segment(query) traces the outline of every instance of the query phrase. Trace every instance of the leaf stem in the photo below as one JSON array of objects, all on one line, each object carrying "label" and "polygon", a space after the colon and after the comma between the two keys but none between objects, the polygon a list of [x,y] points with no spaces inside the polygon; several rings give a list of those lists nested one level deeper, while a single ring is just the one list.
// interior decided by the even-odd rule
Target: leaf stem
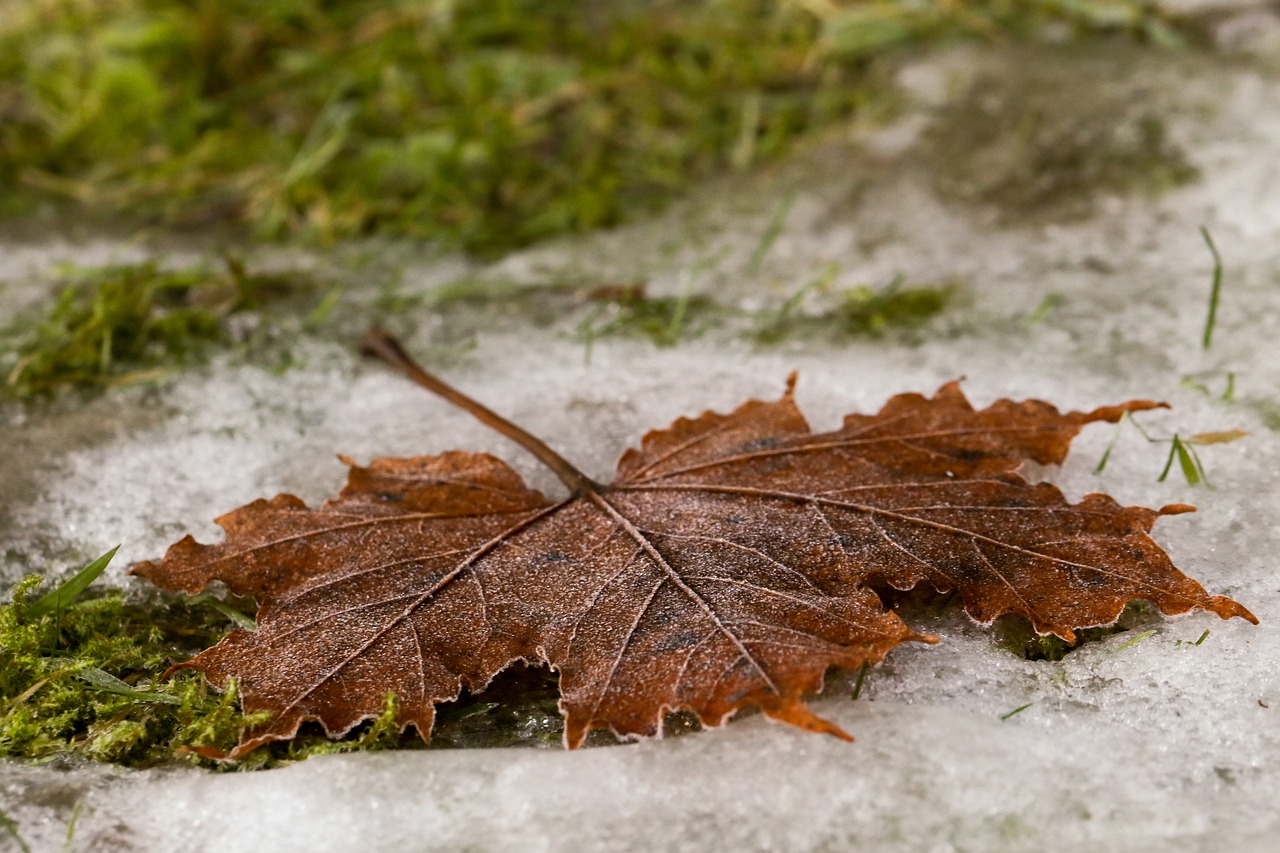
[{"label": "leaf stem", "polygon": [[605,492],[605,487],[588,477],[540,439],[429,373],[411,358],[396,339],[384,330],[372,327],[362,339],[362,352],[378,357],[416,383],[470,414],[487,426],[518,444],[544,464],[576,495]]}]

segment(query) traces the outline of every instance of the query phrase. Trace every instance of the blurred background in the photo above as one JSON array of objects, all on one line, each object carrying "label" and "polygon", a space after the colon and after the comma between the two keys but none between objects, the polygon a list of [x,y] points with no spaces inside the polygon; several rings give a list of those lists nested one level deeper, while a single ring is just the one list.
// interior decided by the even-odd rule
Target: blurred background
[{"label": "blurred background", "polygon": [[[331,281],[318,285],[304,274],[256,276],[244,258],[265,245],[322,251],[373,238],[484,262],[550,239],[643,220],[719,177],[767,171],[784,153],[846,137],[855,128],[887,123],[904,110],[898,70],[913,57],[962,44],[977,52],[1026,47],[1011,72],[988,78],[989,97],[950,107],[949,124],[917,166],[938,173],[941,194],[1002,203],[1015,216],[1073,214],[1058,198],[1134,184],[1159,190],[1195,177],[1156,114],[1132,114],[1142,92],[1103,93],[1087,79],[1080,82],[1081,116],[1044,97],[1073,87],[1073,70],[1036,71],[1072,47],[1129,56],[1134,50],[1203,55],[1221,42],[1249,42],[1249,14],[1265,13],[1265,4],[1217,6],[1210,0],[912,0],[397,0],[391,3],[290,0],[5,0],[0,5],[0,235],[27,242],[58,234],[105,235],[187,248],[204,259],[175,272],[174,263],[95,266],[85,252],[53,259],[61,287],[8,280],[0,359],[5,392],[22,398],[64,385],[147,380],[213,338],[244,340],[249,319],[226,323],[304,290],[319,297],[291,301],[280,311],[315,330],[342,299]],[[699,305],[645,302],[645,264],[558,284],[586,285],[578,301],[606,305],[604,322],[587,310],[573,324],[613,332],[616,317],[670,344],[667,328]],[[942,280],[928,293],[887,306],[905,321],[932,313],[951,290]],[[886,316],[865,291],[852,297],[853,325],[883,326]],[[371,320],[396,299],[384,286],[379,305],[358,307]]]},{"label": "blurred background", "polygon": [[0,28],[0,214],[57,222],[65,215],[188,231],[227,229],[259,238],[328,241],[372,234],[409,235],[476,252],[497,253],[560,234],[604,227],[645,215],[708,175],[770,161],[802,139],[890,101],[889,60],[945,42],[1056,44],[1085,41],[1183,51],[1205,41],[1202,21],[1135,0],[398,0],[394,2],[321,2],[317,0],[4,0]]}]

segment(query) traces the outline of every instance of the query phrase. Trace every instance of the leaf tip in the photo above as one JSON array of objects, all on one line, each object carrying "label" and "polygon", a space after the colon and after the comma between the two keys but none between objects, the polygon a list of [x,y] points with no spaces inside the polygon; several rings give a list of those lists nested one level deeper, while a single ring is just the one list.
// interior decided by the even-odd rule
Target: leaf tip
[{"label": "leaf tip", "polygon": [[835,723],[818,716],[805,703],[792,699],[780,698],[774,701],[764,702],[760,706],[766,717],[772,720],[788,724],[812,733],[826,734],[847,742],[853,742],[854,738]]},{"label": "leaf tip", "polygon": [[943,384],[935,393],[933,398],[934,402],[958,407],[967,410],[972,410],[972,406],[965,395],[961,386],[967,377],[961,375]]},{"label": "leaf tip", "polygon": [[1224,620],[1236,617],[1242,618],[1255,625],[1260,624],[1258,619],[1251,611],[1229,597],[1220,595],[1211,597],[1205,605],[1206,609],[1217,614]]}]

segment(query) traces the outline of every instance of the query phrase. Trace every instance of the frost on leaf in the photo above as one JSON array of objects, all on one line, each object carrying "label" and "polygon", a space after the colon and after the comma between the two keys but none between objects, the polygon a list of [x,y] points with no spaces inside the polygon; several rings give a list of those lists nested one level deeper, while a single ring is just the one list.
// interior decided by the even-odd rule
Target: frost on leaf
[{"label": "frost on leaf", "polygon": [[1184,576],[1148,535],[1155,518],[1191,507],[1129,508],[1096,493],[1073,505],[1053,485],[1029,483],[1016,472],[1022,462],[1060,463],[1081,426],[1159,405],[1145,400],[1065,415],[1047,403],[1002,401],[975,411],[954,382],[929,399],[910,393],[893,397],[876,415],[850,415],[839,430],[813,434],[788,391],[776,402],[749,401],[730,414],[707,413],[650,433],[622,456],[612,485],[595,484],[542,442],[422,371],[388,337],[374,333],[367,346],[406,374],[520,443],[560,476],[569,494],[552,500],[528,488],[513,469],[490,455],[464,452],[354,464],[340,497],[312,510],[289,494],[249,504],[219,519],[226,541],[205,546],[185,537],[160,560],[132,569],[162,587],[195,594],[215,579],[259,602],[258,631],[236,631],[187,663],[217,685],[235,677],[247,712],[270,711],[270,720],[247,732],[232,756],[296,734],[303,721],[316,721],[334,737],[383,712],[388,691],[400,698],[399,723],[429,735],[436,704],[481,691],[499,672],[518,661],[548,665],[559,673],[566,746],[577,747],[592,729],[609,729],[623,737],[655,736],[669,711],[686,710],[713,727],[744,707],[755,706],[774,719],[844,738],[849,735],[808,710],[802,697],[820,690],[827,669],[877,663],[899,642],[935,640],[912,630],[872,592],[873,583],[956,591],[970,616],[984,624],[1011,612],[1026,617],[1038,632],[1072,640],[1077,629],[1113,623],[1131,599],[1149,599],[1168,615],[1198,609],[1257,621],[1245,608]]}]

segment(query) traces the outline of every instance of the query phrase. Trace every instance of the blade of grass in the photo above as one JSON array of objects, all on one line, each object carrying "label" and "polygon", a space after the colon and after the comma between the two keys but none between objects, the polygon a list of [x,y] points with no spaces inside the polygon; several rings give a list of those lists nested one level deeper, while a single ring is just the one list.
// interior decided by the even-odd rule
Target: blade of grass
[{"label": "blade of grass", "polygon": [[1036,703],[1032,702],[1018,707],[999,716],[1000,721],[1005,721],[1033,706]]},{"label": "blade of grass", "polygon": [[181,704],[182,700],[176,695],[137,690],[125,682],[98,668],[90,667],[76,673],[77,677],[99,689],[106,692],[127,697],[141,701],[160,702],[170,704]]},{"label": "blade of grass", "polygon": [[77,801],[73,808],[68,824],[66,839],[66,847],[69,848],[73,841],[77,821],[83,806],[83,801]]},{"label": "blade of grass", "polygon": [[343,297],[343,289],[339,287],[332,290],[308,313],[302,324],[305,331],[315,331],[326,321]]},{"label": "blade of grass", "polygon": [[1047,294],[1036,308],[1028,315],[1023,320],[1028,324],[1034,324],[1040,322],[1052,311],[1066,303],[1066,297],[1062,293],[1055,291]]},{"label": "blade of grass", "polygon": [[1194,486],[1204,481],[1202,470],[1192,448],[1185,442],[1175,436],[1173,447],[1177,455],[1179,466],[1188,484]]},{"label": "blade of grass", "polygon": [[205,592],[190,599],[189,604],[206,604],[228,618],[232,622],[242,629],[250,631],[257,631],[257,626],[255,620],[242,612],[228,605],[219,599]]},{"label": "blade of grass", "polygon": [[2,810],[0,810],[0,825],[14,840],[23,853],[31,853],[30,848],[22,837],[18,832],[17,823]]},{"label": "blade of grass", "polygon": [[826,264],[817,276],[797,289],[786,298],[777,310],[768,315],[766,320],[756,329],[755,337],[759,342],[773,342],[779,340],[784,335],[796,312],[810,293],[816,291],[825,291],[835,281],[841,270],[841,264],[834,262]]},{"label": "blade of grass", "polygon": [[670,321],[658,337],[661,342],[665,342],[669,345],[673,346],[679,341],[680,333],[684,323],[691,296],[691,287],[686,285],[675,303]]},{"label": "blade of grass", "polygon": [[1093,474],[1101,474],[1105,469],[1123,427],[1126,421],[1129,417],[1129,413],[1125,412],[1117,423],[1112,436],[1099,462],[1095,468]]},{"label": "blade of grass", "polygon": [[1175,434],[1165,465],[1161,473],[1157,479],[1158,482],[1165,482],[1172,468],[1173,463],[1175,459],[1177,448],[1178,436]]},{"label": "blade of grass", "polygon": [[852,693],[851,699],[855,701],[859,698],[867,671],[870,665],[864,662],[859,671]]},{"label": "blade of grass", "polygon": [[28,617],[35,618],[64,609],[69,605],[91,584],[102,574],[120,546],[117,545],[63,582],[55,589],[31,605],[26,612]]},{"label": "blade of grass", "polygon": [[1149,630],[1134,637],[1123,644],[1116,649],[1114,653],[1118,653],[1132,647],[1155,634],[1156,630]]},{"label": "blade of grass", "polygon": [[1223,267],[1221,258],[1209,232],[1206,227],[1202,225],[1199,230],[1214,259],[1214,266],[1211,290],[1206,321],[1202,339],[1202,349],[1206,350],[1210,349],[1215,324],[1221,289]]}]

